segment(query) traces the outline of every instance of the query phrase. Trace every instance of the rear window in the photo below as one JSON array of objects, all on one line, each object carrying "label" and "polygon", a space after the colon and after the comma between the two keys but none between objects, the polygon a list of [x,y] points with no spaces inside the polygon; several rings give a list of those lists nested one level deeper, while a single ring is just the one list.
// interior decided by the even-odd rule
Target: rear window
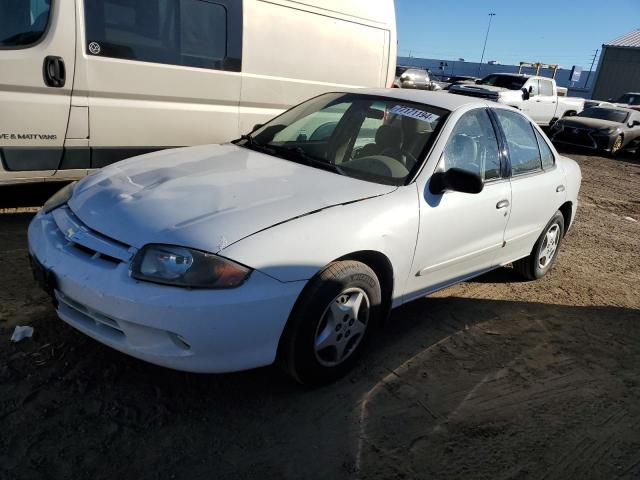
[{"label": "rear window", "polygon": [[597,107],[593,107],[584,110],[584,111],[577,115],[582,117],[605,120],[620,123],[625,123],[628,117],[628,113],[624,111],[614,109]]},{"label": "rear window", "polygon": [[86,38],[86,50],[89,55],[220,70],[240,70],[234,67],[234,62],[229,63],[228,40],[228,11],[225,4],[206,0],[150,0],[143,2],[136,0],[85,0],[85,13],[87,29]]},{"label": "rear window", "polygon": [[50,0],[21,0],[17,1],[5,0],[0,0],[0,48],[6,49],[27,47],[38,42],[44,34],[48,25],[50,14]]}]

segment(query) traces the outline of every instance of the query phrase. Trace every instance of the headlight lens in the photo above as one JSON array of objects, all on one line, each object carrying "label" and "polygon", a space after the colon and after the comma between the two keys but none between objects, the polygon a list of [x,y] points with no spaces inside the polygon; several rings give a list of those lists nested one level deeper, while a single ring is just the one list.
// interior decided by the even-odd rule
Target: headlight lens
[{"label": "headlight lens", "polygon": [[167,245],[152,245],[144,246],[136,255],[132,264],[132,276],[137,279],[146,281],[190,288],[232,288],[241,285],[251,273],[251,269],[219,256],[209,253],[189,248]]},{"label": "headlight lens", "polygon": [[48,213],[57,208],[68,202],[72,195],[77,182],[72,182],[61,189],[48,199],[43,206],[41,210],[45,213]]}]

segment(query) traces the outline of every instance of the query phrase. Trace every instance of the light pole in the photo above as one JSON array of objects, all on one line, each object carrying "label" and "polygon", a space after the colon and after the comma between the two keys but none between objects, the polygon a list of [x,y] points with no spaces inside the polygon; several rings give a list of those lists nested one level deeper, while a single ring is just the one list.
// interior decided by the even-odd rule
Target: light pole
[{"label": "light pole", "polygon": [[486,46],[490,29],[492,18],[497,14],[493,13],[489,13],[489,21],[487,30],[483,47],[481,59],[480,63],[478,67],[478,71],[477,76],[480,77],[480,75],[482,64],[484,57]]}]

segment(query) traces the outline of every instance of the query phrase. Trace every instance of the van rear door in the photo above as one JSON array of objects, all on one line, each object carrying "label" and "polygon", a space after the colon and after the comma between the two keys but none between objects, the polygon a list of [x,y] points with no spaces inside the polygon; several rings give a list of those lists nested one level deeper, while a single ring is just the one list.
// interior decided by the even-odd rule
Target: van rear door
[{"label": "van rear door", "polygon": [[65,1],[34,0],[0,0],[0,182],[23,178],[32,178],[52,175],[61,161],[69,114],[75,62],[75,34],[76,30],[74,2]]}]

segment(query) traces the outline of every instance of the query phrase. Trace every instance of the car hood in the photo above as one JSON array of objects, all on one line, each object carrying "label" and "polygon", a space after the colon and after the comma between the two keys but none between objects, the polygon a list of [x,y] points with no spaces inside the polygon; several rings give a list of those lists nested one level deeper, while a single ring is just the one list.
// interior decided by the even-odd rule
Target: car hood
[{"label": "car hood", "polygon": [[367,182],[274,157],[230,144],[193,147],[155,152],[111,165],[87,177],[78,184],[68,204],[76,216],[90,228],[104,235],[137,248],[150,243],[174,244],[215,252],[247,236],[275,225],[322,209],[389,193],[398,187]]},{"label": "car hood", "polygon": [[621,128],[625,125],[616,122],[599,119],[596,119],[584,117],[580,117],[574,116],[575,117],[565,118],[561,120],[561,124],[566,128],[587,128],[597,130],[606,128],[610,127]]},{"label": "car hood", "polygon": [[473,92],[489,94],[495,95],[500,92],[510,91],[509,89],[501,87],[487,85],[467,84],[459,84],[451,87],[451,90],[457,90],[465,92]]}]

